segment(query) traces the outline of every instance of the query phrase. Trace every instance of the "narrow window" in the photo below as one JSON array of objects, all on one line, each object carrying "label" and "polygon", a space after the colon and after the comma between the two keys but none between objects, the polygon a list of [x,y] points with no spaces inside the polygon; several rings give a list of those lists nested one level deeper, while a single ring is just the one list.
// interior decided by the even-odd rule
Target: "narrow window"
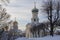
[{"label": "narrow window", "polygon": [[36,19],[33,20],[36,21]]}]

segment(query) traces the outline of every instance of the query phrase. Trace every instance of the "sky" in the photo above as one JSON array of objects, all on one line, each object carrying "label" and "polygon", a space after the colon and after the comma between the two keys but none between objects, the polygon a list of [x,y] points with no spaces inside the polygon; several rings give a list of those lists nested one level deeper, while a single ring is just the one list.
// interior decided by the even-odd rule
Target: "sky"
[{"label": "sky", "polygon": [[[16,18],[16,19],[18,23],[19,29],[24,30],[26,29],[26,24],[30,23],[31,22],[32,14],[32,9],[34,8],[34,4],[35,0],[10,0],[10,3],[6,6],[4,7],[7,9],[7,13],[11,15],[10,19],[13,20],[15,20],[15,16]],[[41,6],[43,3],[42,4],[43,0],[36,0],[36,6],[39,10],[38,17],[39,15],[39,22],[42,22],[47,20],[46,16],[45,15],[41,10]],[[46,0],[44,0],[44,1],[45,1]]]}]

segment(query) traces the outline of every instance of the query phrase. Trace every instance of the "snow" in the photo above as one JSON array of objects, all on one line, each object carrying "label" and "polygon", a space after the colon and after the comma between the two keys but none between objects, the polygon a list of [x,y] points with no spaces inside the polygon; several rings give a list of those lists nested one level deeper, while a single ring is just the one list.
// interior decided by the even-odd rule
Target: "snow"
[{"label": "snow", "polygon": [[51,37],[53,36],[49,36],[37,38],[18,38],[15,40],[60,40],[60,36],[56,35],[55,36]]}]

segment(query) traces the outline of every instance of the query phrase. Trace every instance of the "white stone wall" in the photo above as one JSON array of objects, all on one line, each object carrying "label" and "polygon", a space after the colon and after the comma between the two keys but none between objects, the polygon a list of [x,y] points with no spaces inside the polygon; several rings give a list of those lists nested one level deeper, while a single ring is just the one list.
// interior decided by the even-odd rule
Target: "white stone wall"
[{"label": "white stone wall", "polygon": [[[31,21],[33,23],[39,23],[38,12],[34,13],[33,11]],[[34,21],[35,18],[36,21]]]},{"label": "white stone wall", "polygon": [[30,28],[32,27],[31,24],[27,24],[26,29],[26,36],[27,38],[31,38],[32,36],[32,32],[31,34]]}]

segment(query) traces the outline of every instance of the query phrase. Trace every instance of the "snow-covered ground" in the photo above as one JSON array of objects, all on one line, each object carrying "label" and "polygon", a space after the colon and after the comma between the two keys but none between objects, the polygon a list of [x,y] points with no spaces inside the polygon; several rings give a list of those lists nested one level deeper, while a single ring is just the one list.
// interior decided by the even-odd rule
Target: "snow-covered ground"
[{"label": "snow-covered ground", "polygon": [[15,40],[60,40],[60,36],[56,35],[55,36],[51,37],[53,36],[49,36],[38,38],[18,38]]}]

